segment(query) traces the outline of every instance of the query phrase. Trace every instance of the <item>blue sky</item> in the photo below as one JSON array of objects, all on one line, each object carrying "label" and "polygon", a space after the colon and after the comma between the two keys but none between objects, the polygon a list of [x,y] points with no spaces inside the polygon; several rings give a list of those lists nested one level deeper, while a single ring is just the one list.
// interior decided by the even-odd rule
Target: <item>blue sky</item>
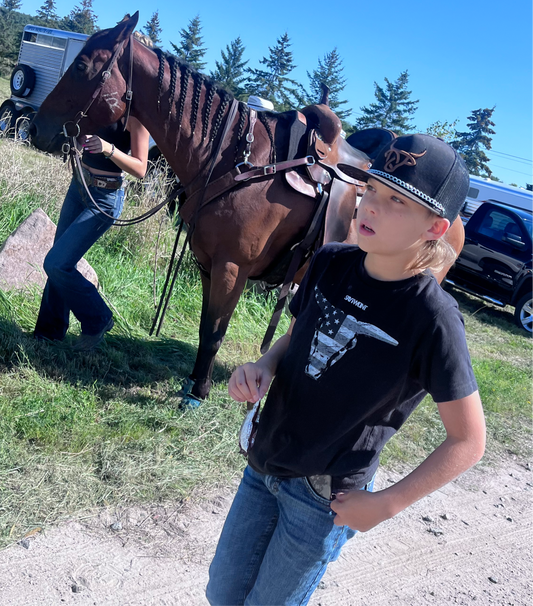
[{"label": "blue sky", "polygon": [[[532,182],[532,8],[530,0],[516,0],[512,3],[490,0],[448,0],[444,2],[383,0],[377,3],[333,0],[321,3],[314,0],[299,3],[274,0],[258,3],[212,0],[186,4],[164,0],[138,3],[121,0],[92,0],[100,29],[112,26],[127,12],[140,11],[139,26],[144,26],[155,10],[159,11],[164,48],[170,48],[170,41],[179,44],[179,32],[196,14],[200,16],[209,72],[227,44],[239,35],[246,48],[245,58],[249,59],[249,66],[258,68],[258,62],[285,31],[291,39],[294,61],[298,67],[291,76],[308,86],[307,72],[315,68],[319,59],[336,46],[344,63],[347,82],[345,95],[354,111],[351,122],[358,116],[359,108],[374,101],[374,83],[383,84],[385,76],[394,81],[404,69],[410,72],[409,86],[419,105],[413,120],[420,132],[436,120],[447,121],[459,120],[457,128],[465,131],[468,116],[474,109],[497,106],[492,118],[496,125],[492,152],[488,152],[494,174],[504,181],[522,186]],[[80,0],[55,0],[59,16],[67,15]],[[34,15],[44,0],[22,0],[21,11]]]}]

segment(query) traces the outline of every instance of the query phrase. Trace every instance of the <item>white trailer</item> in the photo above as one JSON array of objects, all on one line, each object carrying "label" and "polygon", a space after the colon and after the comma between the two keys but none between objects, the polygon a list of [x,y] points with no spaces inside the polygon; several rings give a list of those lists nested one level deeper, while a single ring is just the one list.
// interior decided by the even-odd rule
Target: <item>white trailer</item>
[{"label": "white trailer", "polygon": [[470,175],[470,188],[462,212],[466,217],[470,217],[483,202],[487,201],[506,204],[506,205],[533,213],[533,192],[523,189],[487,179]]},{"label": "white trailer", "polygon": [[10,84],[12,96],[0,106],[0,132],[5,134],[12,132],[22,139],[27,139],[26,126],[32,113],[37,110],[44,100],[53,89],[83,47],[88,36],[84,34],[49,28],[30,24],[25,26],[24,30],[17,64],[12,72]]}]

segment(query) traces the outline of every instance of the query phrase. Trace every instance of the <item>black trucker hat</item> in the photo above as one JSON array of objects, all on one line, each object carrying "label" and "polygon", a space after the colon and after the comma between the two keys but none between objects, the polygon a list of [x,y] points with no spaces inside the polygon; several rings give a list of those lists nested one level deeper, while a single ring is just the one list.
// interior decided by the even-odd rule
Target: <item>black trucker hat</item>
[{"label": "black trucker hat", "polygon": [[440,216],[453,222],[464,204],[469,187],[469,176],[465,163],[453,148],[442,140],[427,134],[413,134],[399,137],[393,140],[381,150],[368,171],[353,169],[357,174],[351,175],[365,182],[373,178],[385,184],[411,199],[425,206]]}]

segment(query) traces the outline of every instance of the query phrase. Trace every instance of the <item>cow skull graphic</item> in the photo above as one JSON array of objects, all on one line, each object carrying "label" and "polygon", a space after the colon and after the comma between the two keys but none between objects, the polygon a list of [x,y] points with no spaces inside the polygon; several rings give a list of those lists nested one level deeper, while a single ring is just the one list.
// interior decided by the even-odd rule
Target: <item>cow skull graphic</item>
[{"label": "cow skull graphic", "polygon": [[357,343],[357,335],[364,335],[375,338],[395,346],[399,343],[376,326],[356,320],[353,316],[349,315],[332,305],[315,285],[315,298],[323,313],[317,324],[305,373],[312,378],[317,380],[350,349],[354,348]]}]

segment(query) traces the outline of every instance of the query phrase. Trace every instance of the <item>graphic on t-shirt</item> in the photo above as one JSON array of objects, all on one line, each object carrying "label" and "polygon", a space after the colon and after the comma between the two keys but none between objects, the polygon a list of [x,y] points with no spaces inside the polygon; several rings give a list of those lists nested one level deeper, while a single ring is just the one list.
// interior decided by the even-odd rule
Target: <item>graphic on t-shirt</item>
[{"label": "graphic on t-shirt", "polygon": [[317,323],[305,372],[310,377],[317,380],[334,364],[343,357],[346,352],[354,348],[357,343],[357,335],[363,335],[368,336],[396,346],[398,342],[376,326],[356,320],[353,316],[347,314],[330,303],[315,285],[315,298],[323,313]]}]

